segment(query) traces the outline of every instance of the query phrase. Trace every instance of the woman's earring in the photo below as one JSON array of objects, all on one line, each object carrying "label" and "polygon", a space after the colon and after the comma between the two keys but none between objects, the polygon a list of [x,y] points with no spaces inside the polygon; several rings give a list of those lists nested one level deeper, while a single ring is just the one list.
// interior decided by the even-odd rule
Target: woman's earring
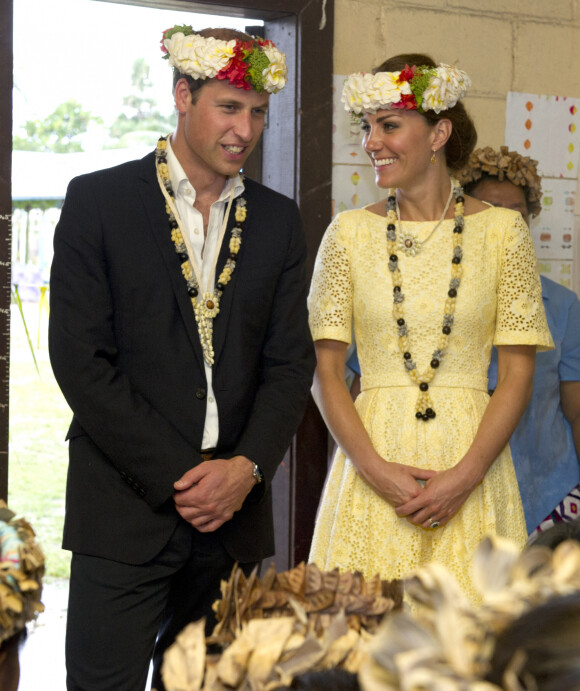
[{"label": "woman's earring", "polygon": [[436,164],[436,150],[433,150],[432,153],[432,155],[430,159],[431,164]]}]

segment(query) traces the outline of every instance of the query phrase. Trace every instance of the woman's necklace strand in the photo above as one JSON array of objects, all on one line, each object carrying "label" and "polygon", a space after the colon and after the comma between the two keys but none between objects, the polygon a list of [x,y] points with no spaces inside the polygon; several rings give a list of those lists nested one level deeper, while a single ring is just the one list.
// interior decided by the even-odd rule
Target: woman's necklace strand
[{"label": "woman's necklace strand", "polygon": [[398,202],[396,202],[396,211],[397,215],[399,236],[397,245],[399,249],[409,256],[414,256],[420,252],[423,247],[429,240],[445,219],[448,210],[453,196],[454,185],[450,179],[450,190],[447,201],[440,219],[437,221],[427,237],[422,241],[414,234],[409,232],[403,233]]},{"label": "woman's necklace strand", "polygon": [[419,393],[415,415],[418,420],[429,421],[437,416],[429,392],[429,386],[437,371],[447,348],[453,322],[457,295],[462,273],[462,235],[464,227],[464,203],[463,190],[457,181],[451,178],[452,192],[455,197],[455,222],[452,236],[453,242],[453,253],[451,261],[451,277],[444,307],[441,335],[428,368],[422,374],[418,373],[416,364],[410,351],[409,329],[404,316],[403,305],[405,297],[402,291],[403,279],[398,263],[397,248],[397,226],[400,222],[395,188],[389,189],[386,207],[387,211],[386,222],[387,249],[389,256],[389,265],[393,286],[393,314],[398,330],[398,344],[404,360],[404,366],[411,380],[419,386]]}]

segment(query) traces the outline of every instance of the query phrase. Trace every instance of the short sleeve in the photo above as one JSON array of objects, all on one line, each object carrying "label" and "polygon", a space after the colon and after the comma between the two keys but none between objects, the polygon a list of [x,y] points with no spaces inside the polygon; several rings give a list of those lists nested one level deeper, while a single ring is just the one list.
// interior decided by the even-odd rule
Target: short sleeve
[{"label": "short sleeve", "polygon": [[565,331],[561,346],[561,357],[559,365],[559,375],[561,381],[580,381],[580,301],[576,295],[574,295],[569,309],[567,313],[567,319]]},{"label": "short sleeve", "polygon": [[538,351],[551,350],[554,346],[547,322],[542,299],[540,278],[537,269],[537,261],[530,232],[521,215],[510,214],[510,224],[504,235],[497,295],[497,316],[494,345],[535,345]]},{"label": "short sleeve", "polygon": [[309,323],[313,340],[330,339],[350,343],[352,335],[352,297],[353,293],[349,257],[341,234],[340,215],[338,215],[327,228],[319,248],[315,264],[308,301]]}]

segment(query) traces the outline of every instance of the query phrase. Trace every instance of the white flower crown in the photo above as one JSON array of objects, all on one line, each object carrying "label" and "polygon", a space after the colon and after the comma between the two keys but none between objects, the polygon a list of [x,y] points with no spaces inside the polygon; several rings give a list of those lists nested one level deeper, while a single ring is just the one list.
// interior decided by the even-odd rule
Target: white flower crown
[{"label": "white flower crown", "polygon": [[226,80],[234,86],[248,90],[252,88],[259,92],[278,93],[287,83],[287,68],[284,54],[278,50],[272,41],[262,39],[258,37],[248,41],[237,39],[226,41],[210,37],[204,37],[194,32],[191,26],[176,26],[163,32],[161,48],[172,67],[179,73],[190,76],[194,79],[209,79],[214,78]]},{"label": "white flower crown", "polygon": [[452,65],[441,64],[437,67],[419,66],[406,66],[404,70],[392,72],[379,72],[375,74],[358,73],[352,74],[345,81],[342,98],[346,110],[356,115],[388,108],[415,110],[422,113],[429,110],[439,113],[452,107],[465,95],[472,82],[465,72]]}]

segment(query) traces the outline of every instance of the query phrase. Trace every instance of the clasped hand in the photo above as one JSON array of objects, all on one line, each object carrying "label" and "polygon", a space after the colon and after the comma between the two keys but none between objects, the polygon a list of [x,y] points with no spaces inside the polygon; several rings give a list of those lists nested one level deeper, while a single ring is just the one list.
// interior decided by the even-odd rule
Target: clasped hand
[{"label": "clasped hand", "polygon": [[415,495],[402,503],[393,505],[398,516],[407,518],[411,523],[428,528],[435,522],[442,526],[449,522],[468,498],[474,487],[465,476],[455,467],[450,469],[436,473],[428,479]]},{"label": "clasped hand", "polygon": [[252,465],[248,458],[237,456],[231,459],[216,459],[203,462],[188,471],[174,484],[175,492],[173,496],[176,508],[181,517],[201,532],[212,532],[231,519],[234,513],[240,509],[245,499],[255,484],[252,474]]}]

